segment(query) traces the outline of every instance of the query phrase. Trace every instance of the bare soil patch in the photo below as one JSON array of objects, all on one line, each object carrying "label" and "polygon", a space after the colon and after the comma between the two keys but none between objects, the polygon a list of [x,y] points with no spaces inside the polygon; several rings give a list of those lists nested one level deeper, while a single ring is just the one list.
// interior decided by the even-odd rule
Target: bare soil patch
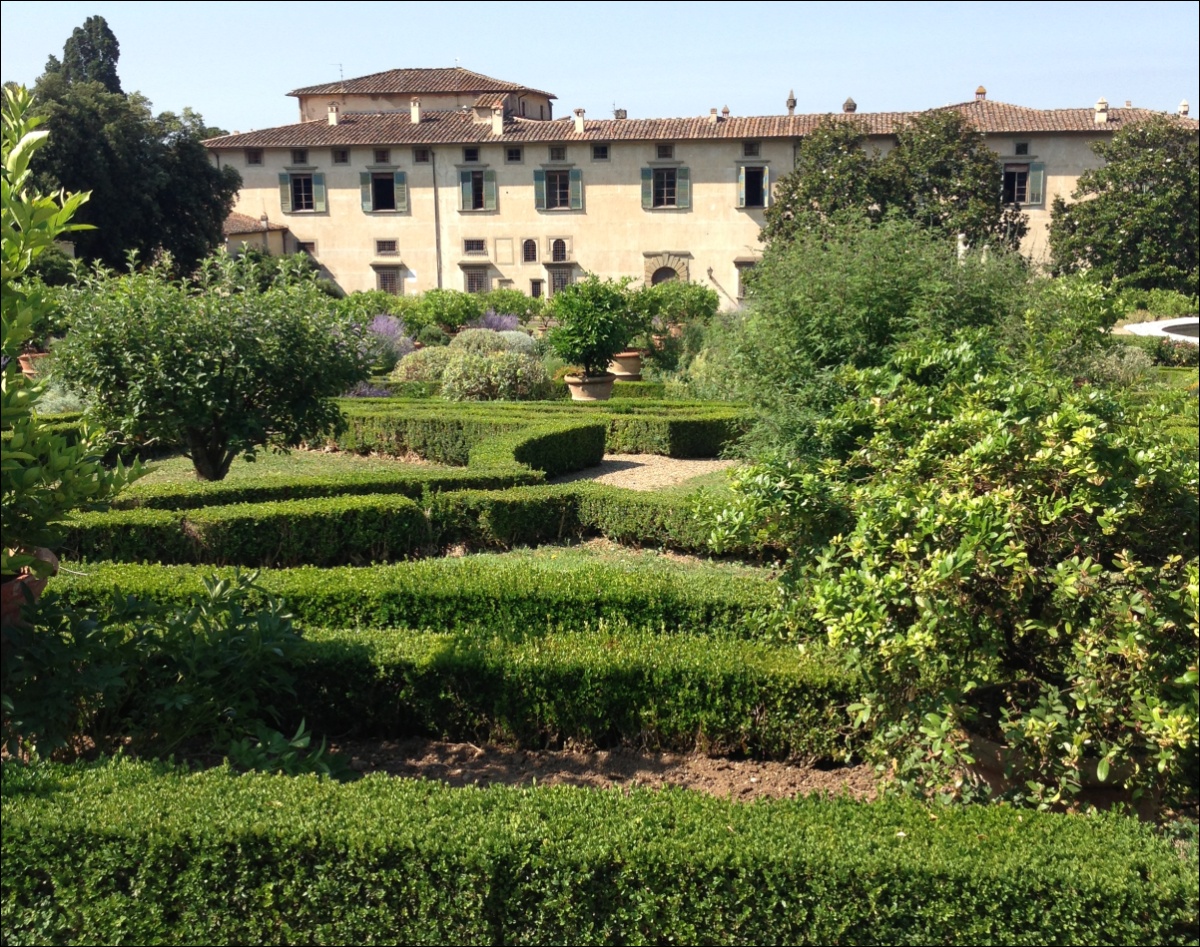
[{"label": "bare soil patch", "polygon": [[733,466],[738,461],[723,459],[699,459],[685,460],[650,454],[606,454],[600,465],[552,479],[549,483],[565,483],[588,480],[633,490],[649,491],[677,485],[689,479]]},{"label": "bare soil patch", "polygon": [[740,801],[792,797],[811,794],[847,795],[867,801],[876,797],[876,780],[872,768],[863,765],[822,768],[800,764],[710,757],[697,753],[689,754],[639,751],[628,747],[609,750],[532,750],[502,746],[484,746],[413,738],[393,741],[342,741],[331,747],[349,759],[351,768],[360,773],[383,772],[396,776],[437,780],[456,787],[499,785],[511,786],[566,785],[596,788],[680,787]]}]

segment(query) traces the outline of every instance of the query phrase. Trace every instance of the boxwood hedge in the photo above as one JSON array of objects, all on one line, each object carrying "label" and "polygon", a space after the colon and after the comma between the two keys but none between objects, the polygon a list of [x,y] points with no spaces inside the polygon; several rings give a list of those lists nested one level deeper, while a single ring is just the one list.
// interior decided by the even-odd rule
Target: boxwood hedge
[{"label": "boxwood hedge", "polygon": [[867,804],[815,798],[746,805],[681,791],[549,789],[465,789],[372,776],[347,785],[308,777],[238,776],[221,769],[188,774],[160,764],[120,762],[86,766],[4,766],[3,925],[10,943],[262,943],[383,943],[1124,944],[1196,944],[1197,915],[1196,850],[1181,853],[1146,826],[1120,816],[1067,817],[995,807],[930,809],[895,800]]}]

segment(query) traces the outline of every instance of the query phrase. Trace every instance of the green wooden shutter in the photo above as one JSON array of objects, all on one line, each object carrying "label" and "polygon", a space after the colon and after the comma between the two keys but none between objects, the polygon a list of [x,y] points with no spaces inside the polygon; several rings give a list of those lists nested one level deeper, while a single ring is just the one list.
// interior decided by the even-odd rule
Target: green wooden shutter
[{"label": "green wooden shutter", "polygon": [[409,211],[408,198],[408,192],[406,178],[406,172],[400,171],[394,172],[394,185],[395,205],[396,211],[405,213]]},{"label": "green wooden shutter", "polygon": [[1044,200],[1044,163],[1032,163],[1029,169],[1027,203],[1032,204],[1041,204]]},{"label": "green wooden shutter", "polygon": [[360,172],[360,189],[361,207],[364,212],[371,212],[373,208],[372,181],[372,175],[368,172]]},{"label": "green wooden shutter", "polygon": [[687,167],[682,167],[677,169],[676,175],[677,179],[676,186],[676,206],[680,208],[690,208],[690,171]]},{"label": "green wooden shutter", "polygon": [[497,191],[495,170],[486,170],[483,175],[484,181],[484,210],[494,211],[497,207]]},{"label": "green wooden shutter", "polygon": [[762,169],[763,209],[769,207],[771,202],[771,196],[769,170],[769,166],[764,165]]},{"label": "green wooden shutter", "polygon": [[313,190],[313,208],[315,213],[325,213],[327,209],[326,196],[325,175],[320,172],[314,172],[312,176]]},{"label": "green wooden shutter", "polygon": [[738,179],[737,208],[743,208],[746,206],[746,170],[745,166],[740,166],[738,170]]},{"label": "green wooden shutter", "polygon": [[573,211],[582,209],[583,202],[582,187],[582,173],[581,169],[571,168],[569,172],[570,200],[570,207]]},{"label": "green wooden shutter", "polygon": [[533,172],[535,196],[535,208],[539,210],[546,210],[546,176],[544,170],[538,169]]},{"label": "green wooden shutter", "polygon": [[472,195],[473,191],[472,186],[472,173],[468,170],[461,170],[460,174],[461,210],[471,210],[473,207]]},{"label": "green wooden shutter", "polygon": [[653,169],[648,167],[641,168],[641,199],[643,209],[651,209],[653,205]]},{"label": "green wooden shutter", "polygon": [[291,178],[289,173],[279,173],[278,177],[280,192],[281,208],[283,213],[290,213],[292,210],[291,187]]}]

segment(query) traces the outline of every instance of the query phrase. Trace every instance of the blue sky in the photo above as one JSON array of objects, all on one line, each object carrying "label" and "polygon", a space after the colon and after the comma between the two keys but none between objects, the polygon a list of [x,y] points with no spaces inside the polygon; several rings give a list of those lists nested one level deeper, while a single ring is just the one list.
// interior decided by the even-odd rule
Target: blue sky
[{"label": "blue sky", "polygon": [[327,5],[261,2],[184,4],[0,2],[0,78],[31,84],[74,29],[90,15],[104,15],[122,47],[119,70],[125,90],[146,94],[157,112],[193,107],[212,125],[243,131],[295,121],[295,102],[284,94],[292,88],[350,77],[402,66],[455,65],[556,93],[558,116],[583,106],[591,117],[608,117],[615,103],[633,118],[699,115],[726,105],[738,115],[782,113],[789,89],[794,89],[800,112],[835,111],[851,95],[863,111],[919,109],[967,100],[981,82],[993,99],[1039,107],[1085,107],[1104,95],[1114,107],[1125,104],[1175,111],[1182,98],[1200,107],[1200,5],[1195,2],[1102,4],[800,3],[705,5],[626,3],[360,3]]}]

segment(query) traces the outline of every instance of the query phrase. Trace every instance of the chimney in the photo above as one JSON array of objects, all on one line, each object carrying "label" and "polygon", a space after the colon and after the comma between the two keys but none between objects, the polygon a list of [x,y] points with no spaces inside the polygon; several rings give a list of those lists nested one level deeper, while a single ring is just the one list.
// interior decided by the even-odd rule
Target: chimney
[{"label": "chimney", "polygon": [[843,104],[842,109],[844,113],[851,114],[855,113],[857,109],[857,104],[852,98],[848,97]]},{"label": "chimney", "polygon": [[730,110],[727,105],[722,108],[721,115],[723,119],[727,120],[730,116]]},{"label": "chimney", "polygon": [[1094,118],[1095,124],[1106,124],[1108,121],[1108,103],[1106,99],[1102,97],[1096,102]]},{"label": "chimney", "polygon": [[1132,108],[1132,101],[1128,99],[1125,102],[1125,108],[1130,109],[1128,108]]},{"label": "chimney", "polygon": [[709,120],[710,124],[717,124],[719,119],[718,114],[718,109],[714,106],[710,111]]},{"label": "chimney", "polygon": [[412,124],[419,124],[421,121],[421,101],[419,97],[412,97],[410,101],[410,112]]},{"label": "chimney", "polygon": [[788,115],[794,115],[797,101],[794,95],[794,90],[789,90],[789,95],[785,103]]},{"label": "chimney", "polygon": [[328,124],[331,126],[337,126],[339,122],[340,109],[336,103],[331,103],[328,109]]},{"label": "chimney", "polygon": [[627,109],[622,109],[614,108],[613,114],[615,120],[627,120]]},{"label": "chimney", "polygon": [[585,128],[584,120],[585,118],[585,110],[581,108],[573,109],[574,123],[574,130],[576,134],[580,135],[584,134]]},{"label": "chimney", "polygon": [[504,111],[502,107],[493,107],[491,110],[491,125],[492,133],[497,136],[502,136],[504,131]]},{"label": "chimney", "polygon": [[982,101],[986,100],[987,92],[986,88],[980,84],[975,91],[975,101]]},{"label": "chimney", "polygon": [[1188,117],[1190,108],[1186,99],[1181,101],[1178,110],[1178,114],[1182,117]]}]

